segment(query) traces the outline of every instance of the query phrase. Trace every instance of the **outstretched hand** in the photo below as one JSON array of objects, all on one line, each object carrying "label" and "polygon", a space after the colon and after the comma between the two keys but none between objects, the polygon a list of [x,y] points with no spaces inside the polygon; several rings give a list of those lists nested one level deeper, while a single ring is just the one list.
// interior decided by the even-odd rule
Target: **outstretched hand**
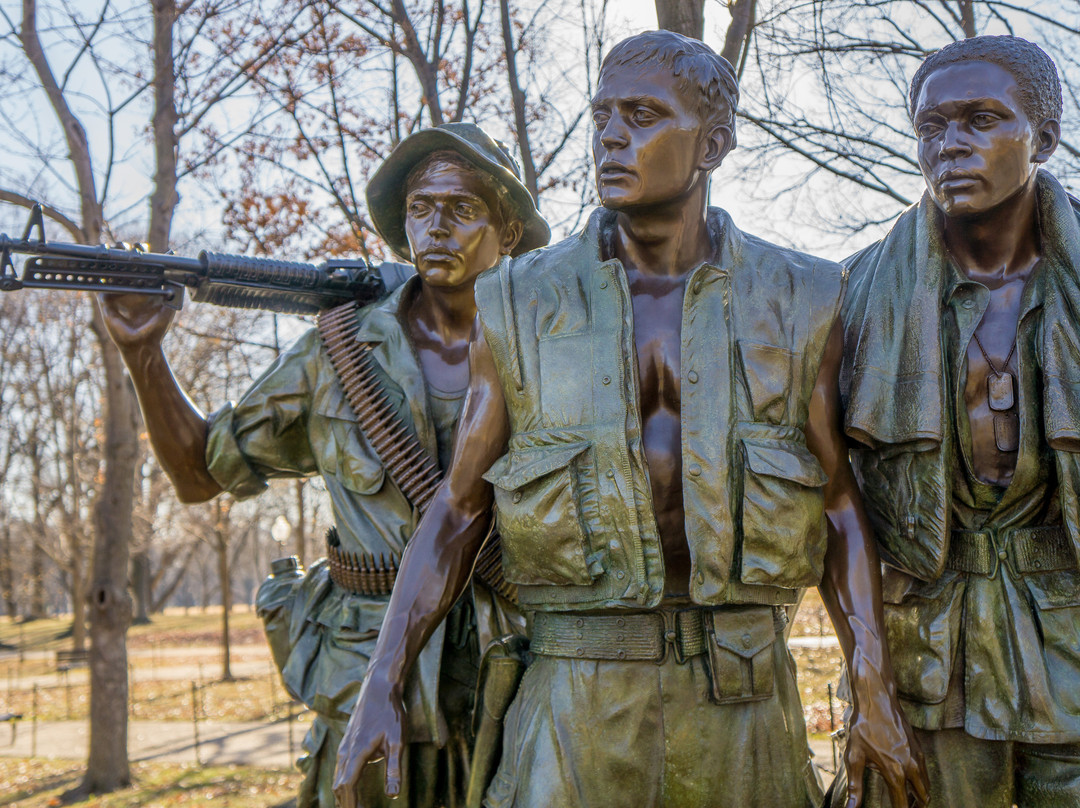
[{"label": "outstretched hand", "polygon": [[397,797],[401,793],[404,749],[403,738],[405,712],[401,698],[391,688],[379,686],[369,675],[362,686],[356,706],[351,716],[338,751],[333,790],[338,808],[364,808],[358,804],[357,788],[366,765],[385,759],[385,794],[390,797]]},{"label": "outstretched hand", "polygon": [[867,767],[877,770],[884,778],[893,808],[910,808],[912,795],[915,805],[925,808],[929,799],[928,777],[923,757],[907,721],[900,709],[895,696],[888,696],[883,688],[873,692],[864,686],[860,687],[853,678],[852,685],[863,693],[856,695],[856,701],[849,724],[845,762],[848,779],[846,808],[860,808],[864,794],[864,772]]}]

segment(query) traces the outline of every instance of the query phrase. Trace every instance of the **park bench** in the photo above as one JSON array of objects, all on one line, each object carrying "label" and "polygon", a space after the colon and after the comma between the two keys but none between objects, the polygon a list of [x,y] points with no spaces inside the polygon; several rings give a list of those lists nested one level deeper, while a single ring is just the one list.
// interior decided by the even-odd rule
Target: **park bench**
[{"label": "park bench", "polygon": [[10,744],[13,745],[16,738],[17,722],[22,719],[22,714],[9,712],[5,713],[0,713],[0,723],[9,723],[11,728],[11,739]]},{"label": "park bench", "polygon": [[75,667],[85,667],[88,663],[88,656],[85,650],[80,651],[76,650],[58,650],[56,653],[56,671],[63,672]]}]

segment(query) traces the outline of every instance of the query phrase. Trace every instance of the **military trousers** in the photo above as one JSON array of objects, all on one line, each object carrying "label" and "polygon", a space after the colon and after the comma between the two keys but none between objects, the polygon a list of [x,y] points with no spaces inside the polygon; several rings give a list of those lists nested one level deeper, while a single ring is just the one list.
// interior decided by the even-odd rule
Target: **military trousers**
[{"label": "military trousers", "polygon": [[[1069,808],[1080,805],[1080,743],[1060,744],[1038,744],[978,739],[968,734],[962,729],[924,730],[915,728],[914,733],[925,755],[930,785],[930,808],[1045,808]],[[883,779],[874,771],[866,775],[864,808],[890,808],[890,798]],[[838,779],[832,806],[844,806],[844,782]]]},{"label": "military trousers", "polygon": [[765,698],[718,704],[713,701],[706,653],[680,660],[670,652],[662,662],[582,659],[538,655],[527,670],[506,717],[502,760],[484,801],[488,808],[793,808],[819,805],[822,791],[808,749],[792,660],[780,635],[772,645],[773,692]]}]

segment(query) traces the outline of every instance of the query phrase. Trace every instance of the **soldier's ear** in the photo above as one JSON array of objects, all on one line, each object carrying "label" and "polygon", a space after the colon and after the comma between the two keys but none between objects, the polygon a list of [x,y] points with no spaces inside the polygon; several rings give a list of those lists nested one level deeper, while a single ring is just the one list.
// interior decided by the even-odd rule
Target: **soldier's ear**
[{"label": "soldier's ear", "polygon": [[500,253],[504,255],[511,254],[523,235],[523,222],[519,219],[514,219],[504,225],[501,236]]},{"label": "soldier's ear", "polygon": [[726,124],[721,124],[711,128],[706,135],[704,152],[699,168],[707,172],[717,168],[735,145],[735,138],[733,129]]},{"label": "soldier's ear", "polygon": [[1051,118],[1043,122],[1036,130],[1036,150],[1031,162],[1040,164],[1046,163],[1057,147],[1060,140],[1060,123],[1057,119]]}]

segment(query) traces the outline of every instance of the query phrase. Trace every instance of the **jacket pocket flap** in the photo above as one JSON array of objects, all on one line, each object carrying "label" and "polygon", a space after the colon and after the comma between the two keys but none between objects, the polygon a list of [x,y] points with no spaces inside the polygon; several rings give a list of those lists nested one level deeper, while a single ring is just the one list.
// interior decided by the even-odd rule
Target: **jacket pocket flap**
[{"label": "jacket pocket flap", "polygon": [[483,475],[483,479],[505,490],[515,490],[532,481],[561,468],[568,466],[572,460],[584,452],[591,444],[587,441],[580,441],[575,443],[540,446],[510,452],[498,459],[488,471]]},{"label": "jacket pocket flap", "polygon": [[1028,589],[1038,606],[1040,611],[1050,610],[1080,606],[1080,573],[1075,570],[1061,570],[1037,574],[1031,574],[1024,576]]},{"label": "jacket pocket flap", "polygon": [[828,478],[817,459],[804,445],[791,441],[768,441],[746,438],[742,439],[747,465],[755,473],[794,481],[809,487],[819,487],[825,484]]},{"label": "jacket pocket flap", "polygon": [[741,657],[749,659],[771,645],[777,639],[771,608],[755,607],[739,613],[734,613],[730,610],[715,611],[711,613],[713,636],[717,645]]}]

